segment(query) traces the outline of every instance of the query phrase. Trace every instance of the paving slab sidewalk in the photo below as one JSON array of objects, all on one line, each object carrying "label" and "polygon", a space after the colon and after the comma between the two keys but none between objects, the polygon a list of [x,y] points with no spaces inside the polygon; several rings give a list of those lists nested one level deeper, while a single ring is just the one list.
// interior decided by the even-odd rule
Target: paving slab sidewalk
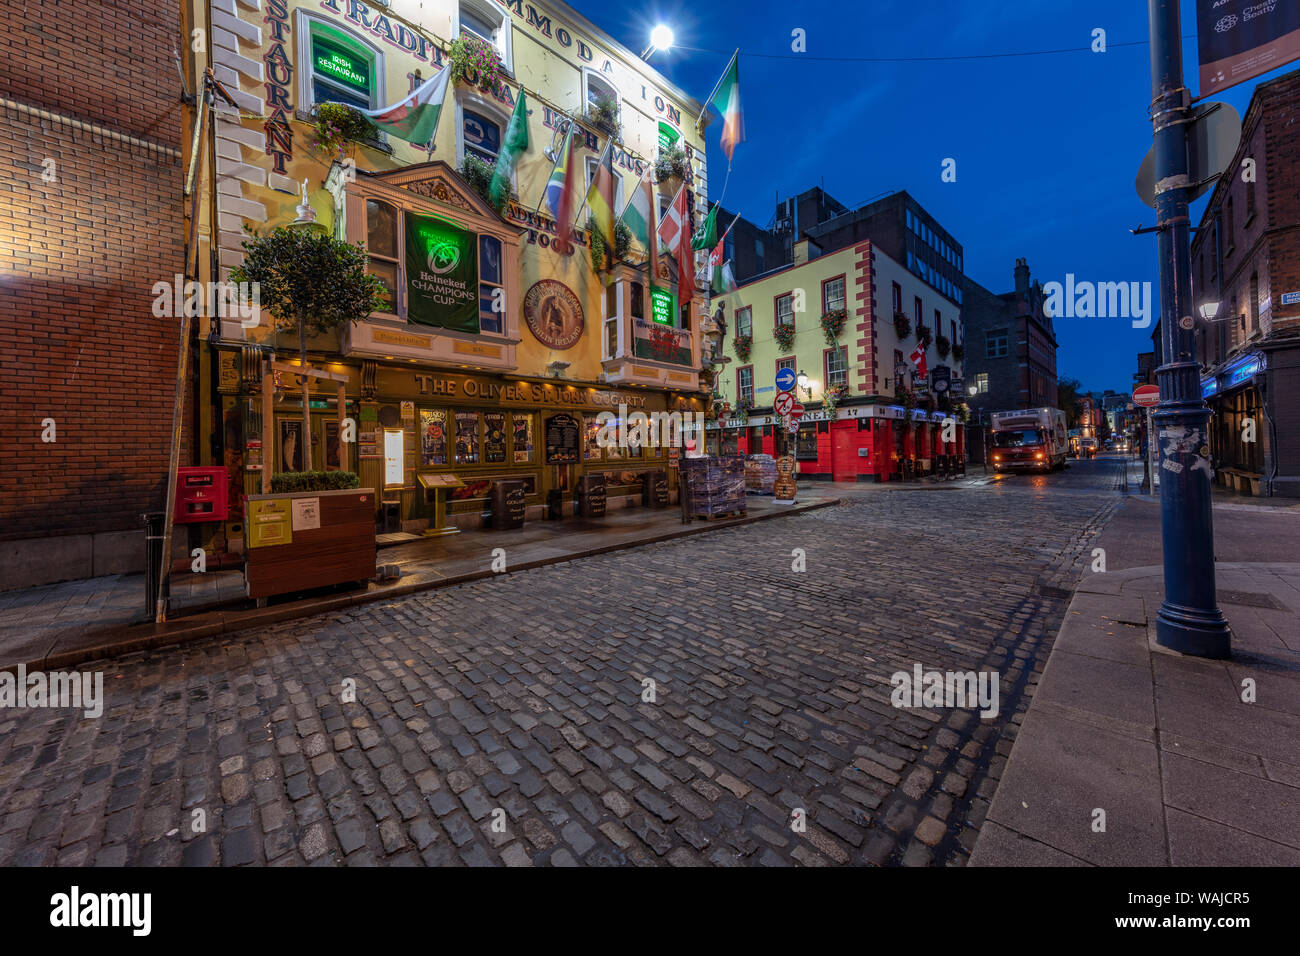
[{"label": "paving slab sidewalk", "polygon": [[1155,619],[1163,598],[1158,502],[1130,497],[1095,543],[1106,552],[1107,572],[1085,571],[1037,686],[969,865],[1300,866],[1300,514],[1234,504],[1214,507],[1219,604],[1233,630],[1233,656],[1227,661],[1210,661],[1178,654],[1155,644]]},{"label": "paving slab sidewalk", "polygon": [[373,582],[364,590],[324,589],[302,597],[288,596],[260,609],[244,598],[243,571],[215,571],[200,575],[174,575],[172,581],[172,618],[163,625],[154,624],[146,614],[142,574],[108,576],[0,593],[0,671],[26,665],[29,670],[70,667],[91,659],[255,627],[492,576],[492,551],[505,549],[506,573],[834,505],[839,501],[830,490],[800,488],[794,505],[777,505],[771,498],[749,496],[747,516],[682,523],[678,507],[655,510],[636,508],[617,509],[601,520],[534,521],[515,531],[486,530],[399,543],[379,549],[378,565],[399,565],[402,578],[388,583]]}]

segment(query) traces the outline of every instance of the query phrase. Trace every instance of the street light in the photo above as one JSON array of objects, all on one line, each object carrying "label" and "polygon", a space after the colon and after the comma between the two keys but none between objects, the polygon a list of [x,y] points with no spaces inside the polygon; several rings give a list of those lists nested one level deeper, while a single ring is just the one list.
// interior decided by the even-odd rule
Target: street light
[{"label": "street light", "polygon": [[670,49],[675,39],[673,31],[665,25],[659,24],[654,27],[651,32],[649,45],[641,52],[641,58],[648,61],[649,57],[657,50],[666,50]]},{"label": "street light", "polygon": [[1199,311],[1202,318],[1207,321],[1213,321],[1217,315],[1220,307],[1220,302],[1208,302],[1203,304],[1199,307]]}]

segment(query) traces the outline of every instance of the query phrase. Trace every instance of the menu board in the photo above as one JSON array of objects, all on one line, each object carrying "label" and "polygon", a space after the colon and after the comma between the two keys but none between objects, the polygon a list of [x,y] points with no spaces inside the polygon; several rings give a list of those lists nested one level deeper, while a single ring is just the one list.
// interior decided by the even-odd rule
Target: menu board
[{"label": "menu board", "polygon": [[575,463],[579,461],[580,424],[577,418],[567,413],[561,413],[548,417],[545,421],[544,435],[546,450],[546,464],[564,464]]}]

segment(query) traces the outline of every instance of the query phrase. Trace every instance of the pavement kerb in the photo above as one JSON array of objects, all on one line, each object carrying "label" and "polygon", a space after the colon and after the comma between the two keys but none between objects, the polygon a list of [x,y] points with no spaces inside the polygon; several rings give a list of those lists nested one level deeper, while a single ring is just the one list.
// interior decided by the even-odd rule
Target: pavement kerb
[{"label": "pavement kerb", "polygon": [[504,574],[517,573],[550,565],[736,527],[838,505],[842,499],[828,498],[798,507],[751,515],[722,523],[696,522],[636,540],[601,546],[511,565],[502,573],[488,569],[361,593],[309,598],[283,605],[234,611],[202,612],[162,624],[138,624],[105,632],[102,643],[19,663],[0,664],[0,672],[15,673],[20,666],[31,672],[71,668],[87,662],[206,638],[411,595],[425,591],[451,587]]}]

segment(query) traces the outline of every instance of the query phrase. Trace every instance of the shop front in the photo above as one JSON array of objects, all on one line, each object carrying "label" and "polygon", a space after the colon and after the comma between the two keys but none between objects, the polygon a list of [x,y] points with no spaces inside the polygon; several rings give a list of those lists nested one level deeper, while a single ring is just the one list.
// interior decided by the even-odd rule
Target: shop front
[{"label": "shop front", "polygon": [[1219,373],[1202,380],[1202,395],[1212,411],[1209,427],[1210,446],[1216,483],[1224,488],[1254,495],[1260,494],[1265,470],[1265,447],[1268,443],[1262,397],[1266,367],[1260,353],[1251,353],[1225,366]]},{"label": "shop front", "polygon": [[[895,481],[909,479],[921,473],[923,453],[956,455],[963,446],[963,426],[956,427],[953,441],[944,443],[942,431],[946,413],[913,410],[911,424],[904,422],[904,409],[898,406],[871,404],[810,411],[800,420],[797,432],[784,446],[796,457],[799,478],[824,481]],[[779,416],[753,415],[744,420],[730,418],[710,425],[710,448],[734,449],[733,453],[778,455],[781,449]],[[928,467],[932,469],[934,460],[930,458]]]}]

